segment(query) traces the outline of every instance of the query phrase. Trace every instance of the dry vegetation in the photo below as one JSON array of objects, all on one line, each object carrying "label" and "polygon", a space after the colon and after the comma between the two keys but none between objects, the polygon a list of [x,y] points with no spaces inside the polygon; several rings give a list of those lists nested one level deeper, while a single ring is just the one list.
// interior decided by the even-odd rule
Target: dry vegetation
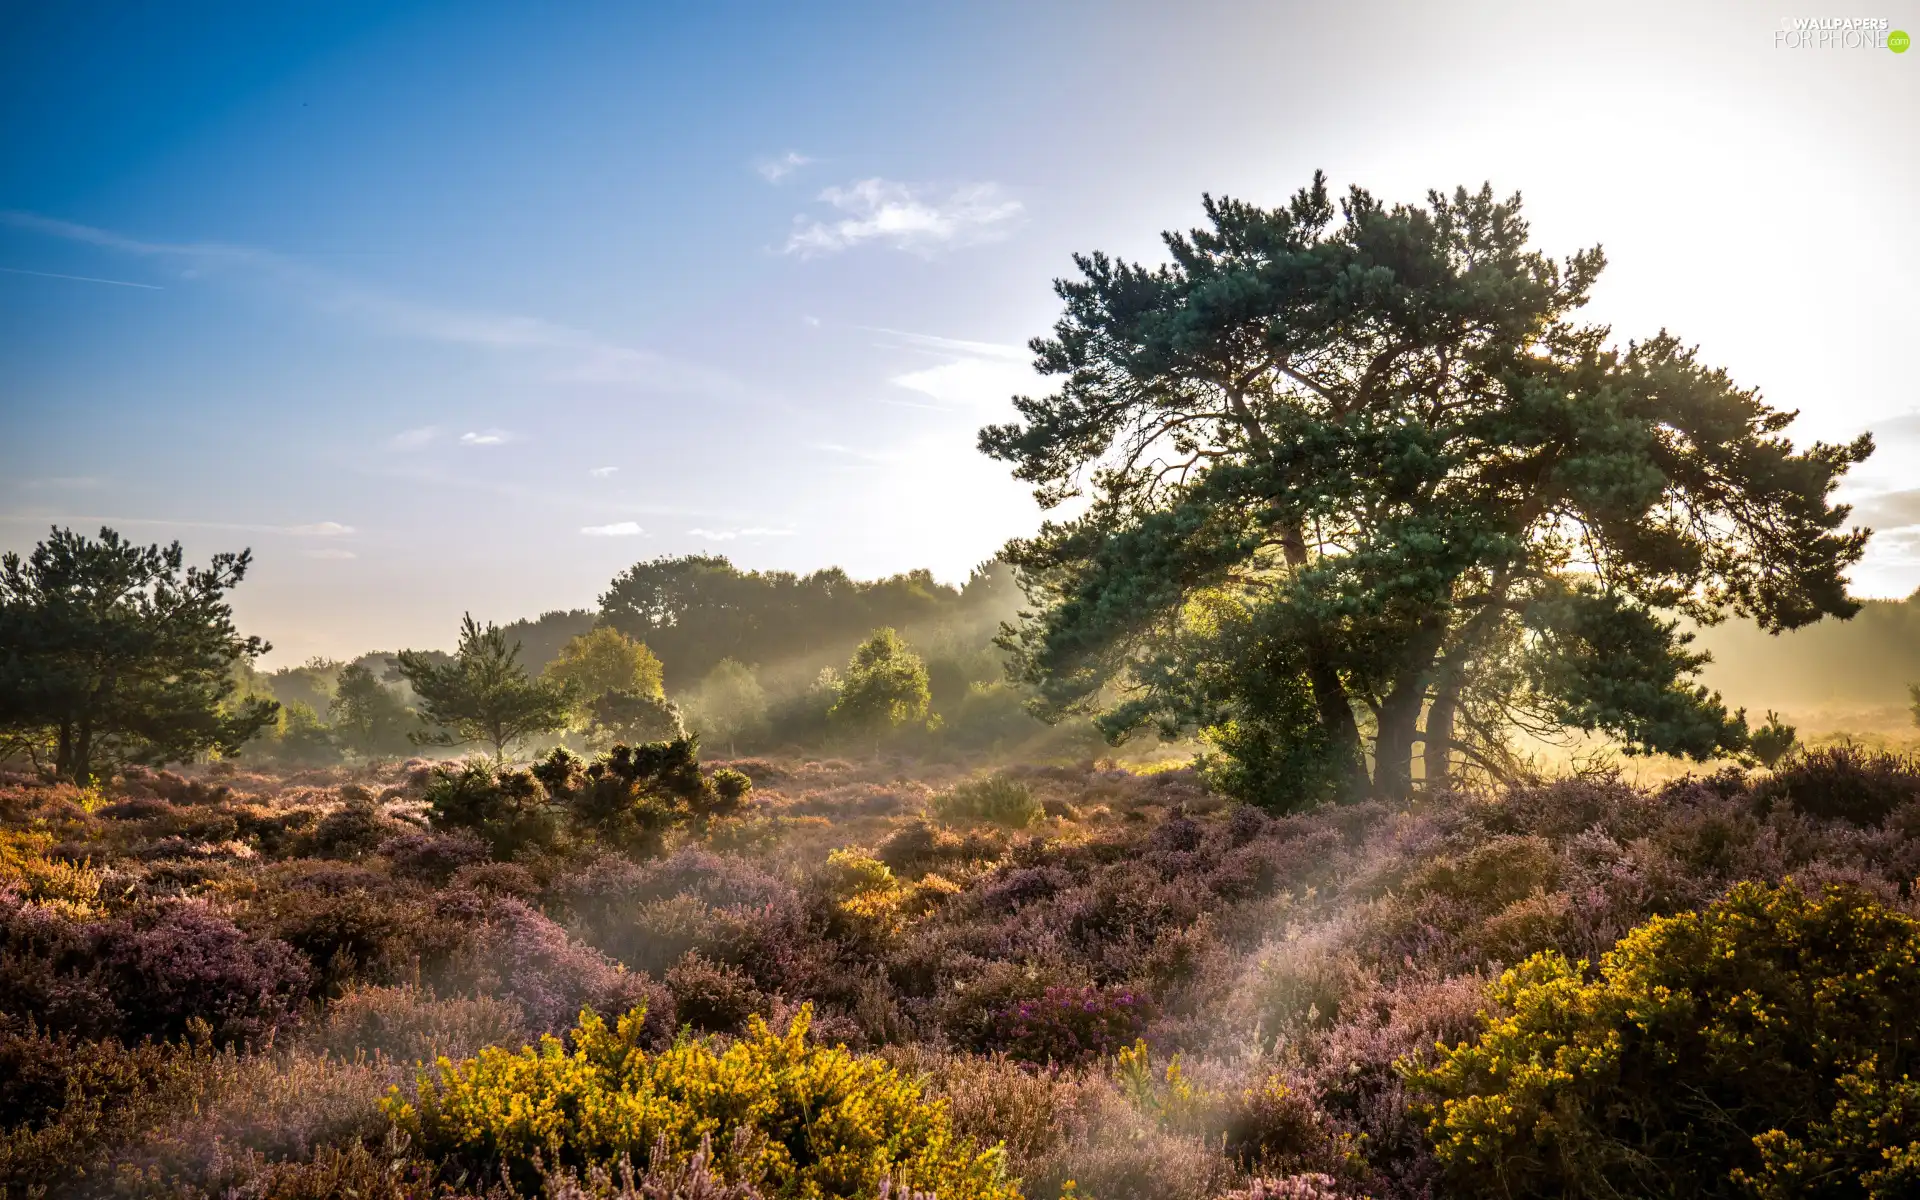
[{"label": "dry vegetation", "polygon": [[[10,777],[0,792],[0,1074],[6,1079],[0,1177],[6,1195],[302,1196],[551,1195],[733,1196],[909,1193],[938,1177],[940,1195],[1162,1197],[1452,1194],[1404,1071],[1479,1033],[1500,970],[1544,949],[1592,962],[1649,917],[1702,907],[1741,879],[1850,886],[1905,914],[1920,867],[1920,772],[1901,759],[1815,751],[1772,775],[1717,774],[1646,791],[1609,778],[1272,817],[1211,795],[1187,769],[1022,768],[983,778],[899,763],[750,759],[725,764],[755,784],[735,812],[681,825],[647,852],[619,854],[567,830],[511,856],[430,820],[428,762],[274,776],[214,768],[179,774],[132,771],[101,792]],[[661,1109],[591,1153],[573,1132],[534,1154],[417,1115],[423,1065],[573,1030],[584,1008],[612,1019],[643,1008],[619,1033],[627,1068],[670,1078],[667,1055],[708,1054],[714,1079],[759,1055],[783,1054],[772,1080],[864,1072],[926,1140],[834,1190],[801,1133],[711,1113],[660,1083]],[[783,1038],[804,1008],[812,1020],[806,1051]]]}]

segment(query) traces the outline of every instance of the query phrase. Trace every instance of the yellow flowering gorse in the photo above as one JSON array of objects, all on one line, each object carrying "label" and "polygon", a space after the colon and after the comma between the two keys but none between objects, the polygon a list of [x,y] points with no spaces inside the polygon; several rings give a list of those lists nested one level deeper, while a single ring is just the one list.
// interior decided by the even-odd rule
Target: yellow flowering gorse
[{"label": "yellow flowering gorse", "polygon": [[807,1042],[810,1009],[803,1009],[784,1034],[775,1034],[756,1016],[749,1035],[726,1046],[685,1036],[665,1051],[653,1055],[639,1045],[643,1009],[628,1013],[612,1026],[588,1011],[565,1043],[551,1035],[518,1051],[493,1047],[460,1064],[441,1059],[410,1102],[397,1089],[385,1103],[391,1117],[430,1154],[455,1158],[489,1170],[502,1163],[522,1178],[534,1178],[536,1154],[546,1168],[608,1164],[624,1154],[643,1165],[660,1138],[677,1161],[686,1161],[709,1134],[715,1146],[729,1142],[742,1127],[752,1135],[749,1162],[729,1164],[736,1173],[752,1176],[769,1195],[802,1199],[875,1196],[883,1180],[937,1193],[941,1200],[1019,1200],[1017,1186],[1006,1178],[999,1148],[982,1151],[954,1135],[944,1101],[927,1101],[918,1084],[878,1059]]}]

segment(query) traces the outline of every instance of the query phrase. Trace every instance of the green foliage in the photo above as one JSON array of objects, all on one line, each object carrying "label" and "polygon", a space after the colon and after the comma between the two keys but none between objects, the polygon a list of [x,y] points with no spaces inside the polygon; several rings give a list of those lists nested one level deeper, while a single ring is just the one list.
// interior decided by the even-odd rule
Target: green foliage
[{"label": "green foliage", "polygon": [[1004,775],[996,775],[964,781],[936,795],[931,804],[932,812],[942,820],[950,822],[988,822],[1014,828],[1027,828],[1041,823],[1045,817],[1044,808],[1025,783]]},{"label": "green foliage", "polygon": [[722,770],[703,776],[697,758],[697,738],[682,738],[633,746],[619,745],[586,766],[562,748],[557,748],[533,768],[533,774],[565,809],[576,832],[642,857],[660,852],[669,830],[730,815],[738,810],[753,785],[738,771]]},{"label": "green foliage", "polygon": [[693,694],[690,705],[692,721],[701,733],[716,741],[725,740],[731,748],[737,739],[752,737],[764,729],[767,722],[768,704],[765,692],[749,666],[728,657],[715,665]]},{"label": "green foliage", "polygon": [[662,695],[613,690],[603,693],[586,704],[589,744],[639,743],[674,740],[688,736],[680,709]]},{"label": "green foliage", "polygon": [[661,663],[645,645],[608,626],[600,626],[567,642],[556,659],[545,667],[543,675],[570,687],[583,701],[590,701],[611,692],[657,697],[663,695]]},{"label": "green foliage", "polygon": [[998,1151],[981,1152],[955,1134],[944,1102],[923,1100],[919,1085],[880,1060],[808,1042],[810,1009],[804,1009],[781,1036],[754,1015],[748,1035],[721,1049],[709,1041],[683,1038],[664,1053],[650,1054],[640,1045],[642,1011],[629,1012],[611,1028],[592,1012],[584,1015],[566,1044],[553,1036],[517,1052],[493,1047],[458,1065],[442,1059],[436,1075],[421,1079],[417,1101],[407,1102],[397,1091],[386,1103],[394,1119],[430,1154],[457,1157],[485,1169],[501,1164],[525,1181],[537,1180],[536,1156],[546,1168],[608,1166],[623,1155],[644,1162],[659,1138],[675,1163],[687,1162],[706,1138],[722,1144],[739,1137],[748,1149],[728,1164],[730,1182],[757,1183],[767,1195],[808,1200],[829,1197],[875,1197],[885,1181],[899,1180],[947,1200],[1018,1200],[1017,1187],[1005,1178]]},{"label": "green foliage", "polygon": [[982,568],[960,590],[940,584],[924,569],[873,581],[854,580],[838,567],[800,576],[785,572],[742,571],[722,556],[685,556],[640,562],[616,578],[600,600],[603,622],[647,644],[659,656],[676,693],[726,659],[765,664],[821,655],[806,664],[808,672],[842,654],[875,627],[917,628],[935,623],[983,622],[989,625],[1012,607],[1013,589],[1004,569]]},{"label": "green foliage", "polygon": [[482,742],[493,746],[496,758],[504,761],[507,747],[526,738],[565,728],[574,696],[569,685],[552,680],[531,680],[517,661],[519,645],[509,646],[503,631],[490,623],[483,629],[468,614],[463,619],[458,650],[452,662],[438,662],[432,655],[403,650],[397,657],[397,668],[419,697],[421,718],[440,730],[413,736],[421,744],[452,745]]},{"label": "green foliage", "polygon": [[404,754],[409,747],[408,732],[417,725],[417,717],[397,694],[380,680],[365,662],[355,662],[343,667],[339,674],[331,706],[332,724],[335,736],[342,745],[367,758]]},{"label": "green foliage", "polygon": [[930,696],[925,665],[891,627],[876,630],[855,651],[840,682],[839,690],[829,716],[847,727],[864,730],[887,729],[926,719]]},{"label": "green foliage", "polygon": [[[1035,342],[1037,370],[1062,380],[1055,395],[1015,399],[1021,420],[981,431],[981,450],[1009,463],[1046,507],[1086,494],[1085,513],[1006,547],[1035,612],[1002,640],[1045,717],[1101,712],[1119,737],[1149,724],[1208,730],[1219,753],[1244,764],[1215,774],[1249,795],[1277,789],[1284,808],[1321,793],[1324,772],[1345,792],[1406,793],[1418,745],[1430,784],[1444,785],[1456,758],[1497,769],[1507,730],[1576,727],[1613,735],[1632,749],[1704,756],[1742,748],[1744,724],[1692,681],[1701,662],[1665,613],[1710,622],[1732,612],[1776,631],[1854,612],[1842,579],[1866,541],[1828,497],[1872,441],[1795,449],[1781,434],[1790,420],[1666,334],[1616,349],[1607,330],[1574,320],[1605,263],[1597,248],[1557,263],[1530,248],[1517,197],[1500,203],[1488,188],[1391,208],[1355,187],[1337,208],[1319,176],[1281,209],[1206,197],[1207,228],[1164,237],[1172,262],[1152,268],[1093,254],[1075,257],[1080,277],[1055,284],[1065,308],[1052,337]],[[1211,595],[1240,614],[1233,622],[1194,621],[1189,605]],[[1298,769],[1316,782],[1290,791],[1284,779]]]},{"label": "green foliage", "polygon": [[293,765],[316,765],[337,760],[338,754],[333,732],[310,707],[303,703],[295,702],[284,707],[279,733],[271,747],[272,756],[281,762]]},{"label": "green foliage", "polygon": [[531,772],[507,770],[483,759],[436,767],[425,794],[435,829],[466,829],[485,839],[497,859],[507,860],[524,851],[550,845],[558,833],[558,823],[549,809],[540,782]]},{"label": "green foliage", "polygon": [[1911,1196],[1920,1182],[1920,1038],[1908,1016],[1920,1000],[1920,923],[1858,889],[1831,886],[1814,898],[1794,887],[1742,882],[1720,903],[1641,926],[1604,957],[1596,979],[1555,952],[1536,955],[1504,975],[1492,994],[1496,1012],[1478,1041],[1446,1050],[1432,1067],[1407,1066],[1409,1082],[1430,1095],[1431,1130],[1451,1195],[1873,1197]]},{"label": "green foliage", "polygon": [[276,718],[276,703],[253,697],[236,699],[235,668],[270,649],[264,641],[236,633],[226,593],[241,583],[252,560],[248,551],[215,555],[207,568],[184,567],[180,545],[137,547],[105,528],[96,541],[57,527],[26,559],[11,553],[0,558],[0,729],[54,748],[56,774],[84,786],[103,765],[179,762],[210,751],[229,755]]},{"label": "green foliage", "polygon": [[1751,732],[1748,741],[1749,751],[1764,766],[1772,770],[1798,743],[1797,728],[1781,721],[1777,713],[1769,710],[1766,715],[1766,724]]}]

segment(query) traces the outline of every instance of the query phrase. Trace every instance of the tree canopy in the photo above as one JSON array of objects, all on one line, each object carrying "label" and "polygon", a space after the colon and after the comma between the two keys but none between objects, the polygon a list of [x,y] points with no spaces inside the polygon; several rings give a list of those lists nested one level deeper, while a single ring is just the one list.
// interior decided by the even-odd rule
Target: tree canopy
[{"label": "tree canopy", "polygon": [[366,662],[353,662],[340,669],[330,708],[334,733],[346,747],[366,757],[404,753],[410,744],[408,736],[417,725],[417,718],[397,693],[383,682]]},{"label": "tree canopy", "polygon": [[1507,730],[1582,730],[1615,736],[1630,750],[1708,756],[1744,747],[1745,721],[1694,682],[1702,661],[1676,618],[1708,624],[1736,614],[1775,632],[1855,611],[1842,580],[1867,538],[1829,498],[1842,475],[1871,452],[1870,439],[1797,450],[1783,434],[1791,420],[1666,332],[1618,347],[1607,328],[1575,321],[1605,263],[1598,247],[1557,262],[1530,248],[1518,196],[1499,202],[1488,188],[1389,207],[1356,186],[1336,207],[1319,175],[1280,209],[1205,197],[1206,228],[1164,235],[1171,262],[1150,268],[1095,253],[1075,257],[1079,277],[1056,282],[1065,309],[1051,336],[1033,341],[1037,370],[1062,382],[1053,395],[1015,398],[1020,420],[981,431],[981,450],[1009,463],[1048,508],[1078,498],[1083,509],[1006,548],[1036,609],[1004,642],[1047,716],[1091,710],[1116,740],[1146,726],[1203,731],[1228,786],[1277,803],[1411,788],[1417,745],[1428,784],[1443,785],[1461,762],[1499,772]]},{"label": "tree canopy", "polygon": [[490,622],[483,629],[469,614],[463,617],[458,649],[452,661],[438,661],[440,656],[404,650],[397,657],[397,668],[419,698],[421,719],[438,730],[413,734],[419,744],[457,745],[479,742],[493,746],[496,758],[504,760],[507,747],[524,739],[565,728],[575,696],[570,686],[559,681],[530,678],[518,660],[519,643],[509,644],[505,632]]},{"label": "tree canopy", "polygon": [[236,698],[238,667],[270,649],[266,642],[237,633],[226,594],[242,581],[251,562],[250,551],[217,554],[205,568],[185,566],[181,545],[139,547],[104,527],[97,540],[57,528],[24,559],[13,553],[0,558],[0,728],[35,750],[50,747],[57,775],[84,785],[104,766],[184,761],[209,750],[229,754],[277,717],[277,703],[256,697]]},{"label": "tree canopy", "polygon": [[571,686],[584,702],[611,692],[621,692],[658,697],[662,694],[662,668],[659,660],[646,645],[608,626],[600,626],[565,643],[557,657],[544,668],[543,675]]},{"label": "tree canopy", "polygon": [[888,729],[926,718],[930,697],[926,666],[891,627],[876,630],[855,650],[842,679],[829,717],[852,728],[865,730]]},{"label": "tree canopy", "polygon": [[693,555],[640,562],[616,577],[600,601],[603,622],[646,645],[663,663],[667,684],[678,694],[727,658],[766,669],[797,662],[807,665],[804,675],[842,656],[876,626],[906,628],[972,619],[997,620],[1013,589],[1009,573],[993,564],[976,572],[962,590],[939,583],[924,569],[871,581],[856,580],[837,567],[802,576],[780,571],[743,571],[721,556]]}]

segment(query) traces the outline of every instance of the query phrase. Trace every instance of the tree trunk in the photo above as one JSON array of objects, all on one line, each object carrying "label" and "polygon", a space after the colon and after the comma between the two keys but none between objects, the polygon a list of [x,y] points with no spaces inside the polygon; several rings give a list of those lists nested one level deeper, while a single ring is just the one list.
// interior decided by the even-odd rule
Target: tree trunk
[{"label": "tree trunk", "polygon": [[72,757],[73,743],[73,730],[71,722],[64,721],[59,725],[55,770],[55,777],[62,779],[72,779],[73,765]]},{"label": "tree trunk", "polygon": [[1445,791],[1452,783],[1451,768],[1460,695],[1466,681],[1470,658],[1477,650],[1498,617],[1512,585],[1512,568],[1503,565],[1495,571],[1485,606],[1461,627],[1457,640],[1447,648],[1440,664],[1434,698],[1428,712],[1423,742],[1423,763],[1426,788],[1430,791]]},{"label": "tree trunk", "polygon": [[1381,706],[1375,746],[1374,794],[1383,799],[1402,800],[1412,791],[1412,752],[1423,689],[1403,684],[1397,686]]},{"label": "tree trunk", "polygon": [[1444,636],[1444,624],[1432,620],[1414,635],[1390,693],[1380,703],[1375,748],[1374,794],[1383,799],[1402,800],[1412,791],[1412,745],[1419,740],[1418,723],[1433,673],[1434,661]]},{"label": "tree trunk", "polygon": [[73,780],[77,786],[85,787],[91,784],[91,756],[92,728],[90,722],[83,720],[74,743],[71,763]]},{"label": "tree trunk", "polygon": [[[1367,794],[1369,783],[1360,736],[1352,702],[1337,669],[1320,647],[1309,645],[1306,651],[1306,670],[1325,737],[1344,777],[1343,791],[1346,798],[1357,799]],[[1308,559],[1303,529],[1292,527],[1283,530],[1281,540],[1285,560],[1293,569],[1305,566]]]},{"label": "tree trunk", "polygon": [[1429,708],[1423,738],[1423,763],[1426,789],[1436,792],[1451,788],[1451,771],[1452,749],[1459,694],[1462,682],[1452,671],[1443,670],[1441,684]]}]

